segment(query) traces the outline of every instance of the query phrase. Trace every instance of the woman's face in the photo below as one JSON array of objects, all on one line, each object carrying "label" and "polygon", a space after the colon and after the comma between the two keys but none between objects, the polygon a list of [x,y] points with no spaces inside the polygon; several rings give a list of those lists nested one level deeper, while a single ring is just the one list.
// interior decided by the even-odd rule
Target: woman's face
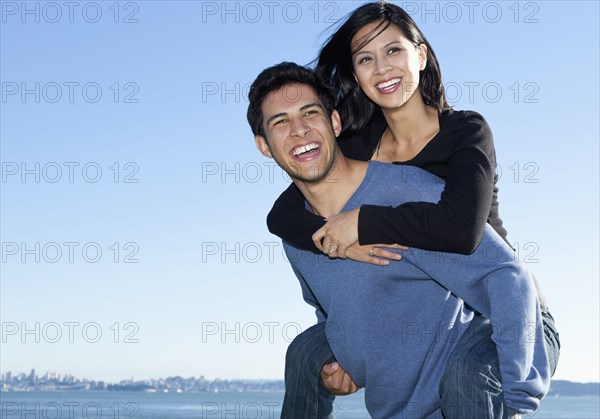
[{"label": "woman's face", "polygon": [[419,72],[425,68],[426,62],[426,46],[422,44],[416,47],[404,36],[397,26],[391,24],[382,32],[356,52],[356,46],[362,43],[379,23],[375,22],[364,27],[356,33],[352,40],[352,47],[354,51],[352,59],[355,78],[361,88],[368,97],[383,109],[395,109],[405,104],[410,99],[423,101],[419,91]]}]

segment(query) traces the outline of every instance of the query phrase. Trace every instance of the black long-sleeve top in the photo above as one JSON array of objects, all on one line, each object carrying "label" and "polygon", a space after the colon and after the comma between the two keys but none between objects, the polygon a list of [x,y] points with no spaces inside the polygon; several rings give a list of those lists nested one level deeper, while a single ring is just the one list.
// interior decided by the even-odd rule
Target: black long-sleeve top
[{"label": "black long-sleeve top", "polygon": [[[413,202],[394,207],[364,205],[360,208],[358,226],[359,244],[400,244],[430,250],[466,254],[472,253],[481,240],[486,222],[506,241],[506,231],[498,214],[496,162],[492,133],[485,119],[476,112],[445,110],[439,114],[440,130],[415,157],[407,161],[394,163],[416,166],[432,173],[445,180],[445,188],[438,203]],[[306,210],[304,197],[293,183],[277,199],[267,218],[268,227],[271,232],[300,248],[317,251],[311,238],[312,234],[325,224],[325,219]],[[383,118],[375,118],[369,125],[352,137],[338,143],[345,156],[353,159],[369,161],[387,125]]]}]

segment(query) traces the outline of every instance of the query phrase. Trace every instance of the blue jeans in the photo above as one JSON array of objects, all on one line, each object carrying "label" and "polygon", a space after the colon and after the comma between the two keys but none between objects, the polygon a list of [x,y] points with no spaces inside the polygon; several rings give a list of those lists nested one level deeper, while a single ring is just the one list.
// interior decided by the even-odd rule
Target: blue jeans
[{"label": "blue jeans", "polygon": [[[496,344],[491,339],[492,327],[488,319],[481,316],[476,316],[460,340],[447,362],[445,371],[440,383],[440,392],[442,412],[446,419],[464,419],[509,418],[516,413],[507,407],[504,403]],[[549,361],[551,374],[554,374],[558,362],[560,347],[559,336],[552,316],[547,312],[542,314],[546,350]]]},{"label": "blue jeans", "polygon": [[[476,316],[458,343],[454,351],[448,360],[440,384],[441,411],[446,419],[504,419],[515,413],[506,408],[504,404],[496,347],[491,338],[492,328],[490,322],[482,316]],[[320,377],[320,372],[324,364],[336,362],[325,336],[325,323],[323,322],[308,329],[296,337],[289,347],[286,355],[285,378],[285,392],[281,419],[311,419],[332,417],[334,397],[326,390]],[[554,373],[559,358],[560,342],[552,316],[548,313],[543,313],[545,341],[552,374]]]},{"label": "blue jeans", "polygon": [[281,419],[322,418],[333,418],[333,404],[335,397],[323,386],[320,374],[323,365],[336,361],[330,348],[325,333],[325,322],[320,322],[300,334],[292,341],[287,350],[285,368],[285,392],[281,415]]}]

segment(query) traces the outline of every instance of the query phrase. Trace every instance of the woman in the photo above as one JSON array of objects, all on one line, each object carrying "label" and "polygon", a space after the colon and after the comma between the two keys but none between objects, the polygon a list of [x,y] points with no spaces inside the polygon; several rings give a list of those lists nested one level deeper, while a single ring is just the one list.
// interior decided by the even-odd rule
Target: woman
[{"label": "woman", "polygon": [[[486,221],[506,240],[506,233],[498,214],[494,148],[491,132],[485,120],[475,112],[450,110],[444,94],[439,66],[433,50],[410,16],[399,7],[388,3],[371,3],[358,8],[328,41],[321,52],[316,71],[339,91],[337,109],[342,118],[343,128],[339,144],[346,156],[361,160],[376,160],[418,166],[444,179],[447,185],[438,204],[412,202],[393,209],[366,205],[325,220],[304,210],[304,197],[293,185],[278,199],[268,218],[269,230],[296,246],[326,253],[331,256],[384,265],[396,255],[380,247],[394,243],[432,250],[467,254],[472,252],[480,241]],[[501,417],[517,413],[504,405],[497,365],[496,347],[491,339],[491,325],[484,319],[473,324],[474,331],[459,346],[463,349],[450,360],[440,389],[444,414],[448,417]],[[328,348],[323,330],[317,325],[301,335],[290,346],[286,363],[286,395],[282,416],[298,417],[298,410],[287,410],[297,399],[310,400],[319,394],[320,414],[327,413],[332,399],[316,380],[322,364],[335,361]],[[555,368],[559,346],[558,337],[545,304],[540,302],[545,315],[549,353]],[[338,383],[327,388],[335,394],[342,394],[357,389],[343,370],[339,369],[330,378]],[[298,377],[298,370],[309,372],[303,379]],[[287,388],[290,382],[296,383],[298,388]]]}]

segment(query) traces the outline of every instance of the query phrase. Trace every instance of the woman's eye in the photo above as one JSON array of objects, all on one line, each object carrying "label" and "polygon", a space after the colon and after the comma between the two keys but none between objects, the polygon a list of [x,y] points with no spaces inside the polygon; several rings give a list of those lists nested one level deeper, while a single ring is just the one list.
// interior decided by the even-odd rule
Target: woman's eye
[{"label": "woman's eye", "polygon": [[358,64],[362,64],[371,60],[371,58],[369,57],[365,57],[360,59],[359,58]]},{"label": "woman's eye", "polygon": [[393,47],[388,50],[388,55],[389,55],[399,52],[401,49],[397,47]]},{"label": "woman's eye", "polygon": [[305,116],[309,116],[317,113],[317,111],[315,110],[310,110],[306,112],[305,115]]}]

